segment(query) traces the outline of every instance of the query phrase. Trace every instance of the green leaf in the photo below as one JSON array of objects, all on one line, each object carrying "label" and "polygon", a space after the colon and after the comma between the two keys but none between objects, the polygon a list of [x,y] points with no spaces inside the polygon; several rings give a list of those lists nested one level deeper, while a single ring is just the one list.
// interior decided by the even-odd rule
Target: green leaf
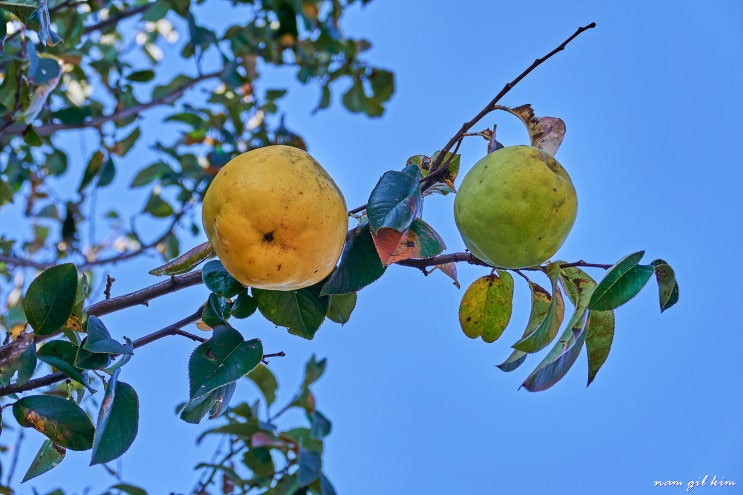
[{"label": "green leaf", "polygon": [[269,448],[264,447],[257,447],[249,449],[243,456],[242,462],[253,472],[255,476],[265,478],[272,478],[276,470]]},{"label": "green leaf", "polygon": [[352,292],[345,294],[336,294],[329,296],[329,300],[328,309],[326,315],[332,321],[343,325],[349,321],[351,314],[355,307],[357,300],[357,293]]},{"label": "green leaf", "polygon": [[92,393],[95,391],[88,383],[83,371],[75,368],[74,364],[78,349],[78,347],[70,342],[63,340],[53,340],[44,344],[37,352],[38,359],[47,364],[57,369],[73,380],[83,385]]},{"label": "green leaf", "polygon": [[230,311],[232,317],[240,319],[246,318],[254,314],[257,308],[257,300],[248,294],[247,290],[243,290],[237,297]]},{"label": "green leaf", "polygon": [[384,274],[386,268],[382,263],[374,244],[368,223],[365,223],[350,232],[342,253],[338,267],[334,270],[329,279],[322,288],[321,295],[344,294],[355,292],[377,280]]},{"label": "green leaf", "polygon": [[61,463],[65,456],[66,452],[65,448],[54,444],[51,440],[46,439],[34,458],[29,468],[25,474],[21,482],[23,483],[49,471]]},{"label": "green leaf", "polygon": [[151,70],[141,70],[132,72],[126,76],[126,79],[133,82],[148,82],[155,78],[155,73]]},{"label": "green leaf", "polygon": [[170,3],[166,0],[158,0],[151,3],[149,8],[144,12],[141,19],[145,21],[155,22],[165,17],[170,10]]},{"label": "green leaf", "polygon": [[305,370],[302,388],[306,388],[310,385],[318,380],[324,373],[327,363],[327,359],[324,358],[318,361],[314,354],[313,354],[307,362],[305,366]]},{"label": "green leaf", "polygon": [[0,207],[7,203],[12,202],[14,194],[12,189],[6,180],[0,177]]},{"label": "green leaf", "polygon": [[311,417],[311,437],[318,439],[322,439],[326,437],[331,432],[332,426],[331,422],[323,415],[318,411],[314,411]]},{"label": "green leaf", "polygon": [[403,233],[413,222],[418,215],[422,206],[422,200],[419,182],[420,178],[420,169],[414,165],[407,165],[403,171],[388,171],[380,179],[372,191],[367,204],[367,213],[372,231],[376,233],[382,228],[389,228]]},{"label": "green leaf", "polygon": [[319,479],[322,467],[322,461],[320,453],[310,450],[304,449],[300,445],[298,457],[298,464],[299,468],[297,472],[299,486],[306,486]]},{"label": "green leaf", "polygon": [[176,176],[176,172],[169,166],[162,162],[155,162],[139,171],[132,181],[129,187],[134,188],[140,187],[162,178]]},{"label": "green leaf", "polygon": [[486,342],[491,343],[498,339],[505,329],[511,317],[514,285],[512,276],[508,272],[499,270],[495,273],[475,280],[468,288],[462,298],[459,309],[460,325],[466,336],[473,339],[480,337]]},{"label": "green leaf", "polygon": [[230,275],[219,260],[213,260],[206,263],[202,269],[202,279],[207,288],[213,292],[227,298],[236,296],[244,289],[242,285]]},{"label": "green leaf", "polygon": [[212,391],[207,394],[189,401],[180,414],[180,419],[188,423],[197,424],[209,413],[209,420],[218,417],[228,406],[236,388],[236,382],[233,381]]},{"label": "green leaf", "polygon": [[66,124],[78,124],[83,123],[86,119],[92,115],[92,109],[88,106],[83,107],[69,106],[56,111],[52,113],[52,118]]},{"label": "green leaf", "polygon": [[33,72],[29,68],[29,80],[32,84],[41,85],[50,81],[60,76],[62,68],[58,59],[49,55],[38,56],[38,62],[35,66]]},{"label": "green leaf", "polygon": [[551,352],[545,359],[529,376],[522,384],[523,387],[532,392],[545,390],[551,387],[565,375],[573,365],[581,351],[586,337],[586,332],[579,327],[569,327],[565,333],[569,333],[571,338],[561,338],[556,344],[554,349],[558,350],[554,357]]},{"label": "green leaf", "polygon": [[49,335],[56,331],[66,322],[72,311],[74,305],[77,286],[77,271],[75,265],[71,263],[66,263],[49,268],[38,275],[30,284],[23,301],[23,307],[29,323],[37,335]]},{"label": "green leaf", "polygon": [[117,341],[113,339],[102,321],[94,315],[88,316],[86,329],[87,333],[87,337],[82,344],[82,348],[92,353],[117,354],[125,354],[132,355],[133,352]]},{"label": "green leaf", "polygon": [[325,476],[325,475],[321,473],[320,480],[321,495],[336,495],[336,491],[330,482]]},{"label": "green leaf", "polygon": [[157,99],[172,93],[182,87],[188,84],[192,81],[191,77],[182,74],[177,76],[169,83],[165,85],[160,85],[153,88],[152,99]]},{"label": "green leaf", "polygon": [[152,275],[175,275],[189,272],[205,260],[216,254],[208,241],[188,251],[177,258],[161,266],[147,272]]},{"label": "green leaf", "polygon": [[114,372],[109,381],[100,407],[92,453],[91,465],[105,463],[118,458],[128,450],[137,435],[139,414],[139,401],[135,390],[128,384],[118,380],[120,369]]},{"label": "green leaf", "polygon": [[390,228],[382,228],[376,232],[372,231],[372,236],[381,260],[384,265],[388,265],[400,261],[413,258],[426,258],[438,255],[445,249],[444,241],[434,229],[420,218],[416,218],[407,230],[401,233]]},{"label": "green leaf", "polygon": [[31,17],[35,17],[39,24],[38,35],[42,44],[49,46],[55,46],[63,41],[61,37],[53,30],[50,21],[49,11],[45,2],[42,8],[37,9]]},{"label": "green leaf", "polygon": [[[0,0],[0,8],[7,10],[17,16],[27,26],[33,30],[39,30],[39,21],[32,17],[38,8],[39,5],[38,0]],[[4,17],[0,22],[5,22]]]},{"label": "green leaf", "polygon": [[596,310],[612,310],[627,302],[641,290],[654,272],[654,266],[638,264],[645,251],[640,251],[624,258],[615,264],[607,273],[594,292],[589,304],[589,309]]},{"label": "green leaf", "polygon": [[[36,348],[33,342],[33,335],[28,333],[22,333],[18,338],[0,348],[0,383],[4,386],[9,385],[12,378],[17,373],[15,384],[19,386],[27,382],[33,375],[37,363]],[[7,316],[5,322],[9,329],[13,327],[9,324]]]},{"label": "green leaf", "polygon": [[43,142],[38,134],[35,130],[32,125],[28,125],[22,133],[25,143],[30,146],[35,147],[43,146]]},{"label": "green leaf", "polygon": [[394,74],[389,71],[374,68],[371,72],[369,79],[374,96],[374,99],[380,102],[384,102],[389,100],[394,92],[395,87],[394,82]]},{"label": "green leaf", "polygon": [[98,174],[100,172],[105,159],[105,154],[100,150],[96,150],[89,160],[78,188],[78,193],[82,192],[92,181]]},{"label": "green leaf", "polygon": [[591,384],[599,370],[607,359],[612,344],[615,328],[615,320],[613,311],[589,311],[588,316],[586,335],[586,344],[588,363],[588,377],[587,386]]},{"label": "green leaf", "polygon": [[228,306],[226,299],[216,294],[212,293],[210,295],[202,313],[202,318],[203,323],[212,328],[221,325],[226,325],[229,317],[228,311]]},{"label": "green leaf", "polygon": [[[544,289],[531,283],[533,305],[528,326],[535,324],[534,319],[542,317],[541,321],[536,321],[536,325],[532,332],[525,333],[524,337],[513,345],[513,349],[529,353],[534,353],[546,347],[556,336],[564,317],[564,301],[558,285],[560,269],[556,263],[548,264],[548,271],[552,285],[552,297]],[[546,303],[548,304],[546,313],[541,315]]]},{"label": "green leaf", "polygon": [[658,259],[651,262],[655,274],[659,289],[659,297],[661,313],[677,303],[679,295],[679,289],[673,269],[663,260]]},{"label": "green leaf", "polygon": [[130,484],[120,483],[110,487],[109,490],[117,490],[121,492],[125,493],[129,495],[148,495],[146,490],[136,486]]},{"label": "green leaf", "polygon": [[140,136],[141,135],[141,131],[139,127],[136,127],[131,133],[124,138],[114,144],[109,150],[112,153],[119,156],[125,156],[134,145]]},{"label": "green leaf", "polygon": [[164,119],[165,122],[180,122],[189,125],[194,128],[204,128],[208,127],[208,122],[202,117],[192,112],[178,112],[180,113],[173,114]]},{"label": "green leaf", "polygon": [[46,395],[35,395],[22,398],[13,404],[13,414],[20,425],[24,427],[31,427],[43,434],[54,443],[71,450],[83,451],[91,448],[93,443],[94,427],[86,413],[77,405],[73,402],[56,396]]},{"label": "green leaf", "polygon": [[161,198],[159,194],[153,191],[150,195],[144,208],[144,212],[148,213],[155,217],[160,218],[170,217],[175,213],[171,205]]},{"label": "green leaf", "polygon": [[323,322],[328,309],[329,301],[327,296],[320,296],[320,290],[321,283],[294,291],[276,291],[253,288],[251,289],[252,295],[256,300],[258,309],[268,320],[277,325],[288,328],[289,333],[311,340]]},{"label": "green leaf", "polygon": [[238,379],[256,367],[261,361],[263,357],[263,346],[258,338],[246,342],[238,331],[226,325],[221,325],[214,328],[212,338],[197,347],[190,357],[189,366],[190,398],[194,399],[205,395],[214,390]]},{"label": "green leaf", "polygon": [[269,406],[273,403],[276,397],[276,391],[278,387],[277,381],[274,375],[268,367],[262,364],[260,364],[245,376],[255,383],[266,400],[266,405]]},{"label": "green leaf", "polygon": [[113,159],[109,156],[104,162],[97,179],[96,187],[101,188],[110,185],[115,177],[116,172],[116,168]]},{"label": "green leaf", "polygon": [[276,485],[261,495],[295,495],[301,487],[298,480],[298,473],[285,475],[277,480]]},{"label": "green leaf", "polygon": [[108,367],[112,360],[112,355],[105,353],[93,353],[81,347],[77,349],[77,354],[75,358],[74,366],[81,369],[91,370],[102,369]]}]

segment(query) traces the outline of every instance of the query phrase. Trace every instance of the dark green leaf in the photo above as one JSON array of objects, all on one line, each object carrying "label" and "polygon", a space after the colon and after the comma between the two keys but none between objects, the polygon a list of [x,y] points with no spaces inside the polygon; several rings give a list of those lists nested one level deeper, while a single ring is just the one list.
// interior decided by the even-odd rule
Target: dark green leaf
[{"label": "dark green leaf", "polygon": [[155,75],[154,71],[150,70],[139,70],[141,71],[136,71],[129,74],[125,77],[130,81],[137,82],[148,82],[154,79]]},{"label": "dark green leaf", "polygon": [[293,291],[276,291],[252,288],[252,295],[256,300],[258,309],[268,320],[277,325],[288,328],[290,333],[308,339],[312,339],[324,320],[329,305],[328,296],[320,296],[320,287],[322,283]]},{"label": "dark green leaf", "polygon": [[45,55],[40,57],[39,55],[38,62],[34,68],[33,72],[29,71],[29,81],[33,84],[41,85],[50,81],[55,78],[59,77],[62,69],[59,60],[49,55]]},{"label": "dark green leaf", "polygon": [[364,223],[351,232],[343,250],[338,267],[332,273],[330,279],[326,282],[321,291],[321,295],[344,294],[355,292],[377,280],[384,274],[385,268],[381,261],[374,244],[368,223]]},{"label": "dark green leaf", "polygon": [[14,194],[12,189],[6,180],[0,177],[0,207],[7,203],[12,202]]},{"label": "dark green leaf", "polygon": [[66,124],[79,124],[85,121],[85,119],[92,115],[92,109],[88,106],[83,107],[69,106],[56,111],[52,113],[52,118],[60,121]]},{"label": "dark green leaf", "polygon": [[112,158],[109,156],[105,161],[101,169],[96,186],[100,188],[110,185],[112,183],[116,173],[115,165]]},{"label": "dark green leaf", "polygon": [[276,397],[276,391],[278,387],[278,384],[274,375],[267,366],[260,364],[246,375],[246,377],[255,383],[263,395],[266,401],[266,405],[269,406],[273,403]]},{"label": "dark green leaf", "polygon": [[169,83],[165,85],[161,85],[157,86],[153,89],[152,95],[152,99],[157,99],[172,93],[182,87],[188,84],[192,81],[191,77],[184,75],[178,75]]},{"label": "dark green leaf", "polygon": [[591,384],[595,377],[598,371],[607,359],[612,344],[615,327],[615,320],[613,311],[589,311],[588,316],[586,335],[586,344],[588,363],[588,377],[587,386]]},{"label": "dark green leaf", "polygon": [[139,171],[132,181],[129,187],[132,188],[140,187],[148,184],[152,182],[163,178],[177,175],[170,166],[162,162],[156,162]]},{"label": "dark green leaf", "polygon": [[229,317],[228,312],[228,305],[225,298],[213,293],[210,295],[202,313],[202,319],[203,323],[212,328],[213,328],[219,325],[226,325]]},{"label": "dark green leaf", "polygon": [[336,294],[329,296],[329,300],[327,316],[330,320],[342,325],[348,322],[357,302],[357,294],[354,292],[344,294]]},{"label": "dark green leaf", "polygon": [[161,198],[159,194],[153,191],[150,195],[144,208],[144,212],[148,213],[155,217],[160,218],[169,217],[175,213],[171,205]]},{"label": "dark green leaf", "polygon": [[159,20],[166,16],[170,9],[169,1],[165,0],[158,0],[151,3],[149,8],[144,12],[141,19],[144,21],[154,22]]},{"label": "dark green leaf", "polygon": [[299,486],[307,486],[319,478],[321,473],[322,465],[321,455],[317,451],[307,450],[300,446],[299,450],[298,459],[299,468],[297,472]]},{"label": "dark green leaf", "polygon": [[35,395],[22,398],[13,404],[13,414],[20,425],[24,427],[32,427],[43,434],[56,444],[69,449],[81,451],[90,449],[93,443],[94,427],[86,413],[77,405],[73,402],[56,396],[46,395]]},{"label": "dark green leaf", "polygon": [[276,470],[273,461],[270,450],[265,447],[256,447],[248,450],[243,456],[243,462],[257,477],[272,478]]},{"label": "dark green leaf", "polygon": [[30,146],[35,147],[42,146],[43,142],[38,134],[35,130],[32,125],[28,125],[22,133],[25,143]]},{"label": "dark green leaf", "polygon": [[148,495],[146,490],[136,486],[130,484],[120,483],[115,485],[111,486],[109,490],[117,490],[121,492],[125,493],[129,495]]},{"label": "dark green leaf", "polygon": [[[81,369],[87,369],[91,370],[98,369],[103,369],[109,366],[113,355],[105,353],[94,353],[87,350],[82,347],[77,349],[77,354],[75,358],[74,366]],[[83,345],[86,343],[83,340]]]},{"label": "dark green leaf", "polygon": [[66,322],[72,311],[75,300],[75,295],[77,287],[77,271],[75,265],[71,263],[66,263],[49,268],[38,275],[30,284],[23,302],[23,307],[29,323],[38,335],[48,335],[56,331]]},{"label": "dark green leaf", "polygon": [[74,367],[74,362],[79,348],[70,342],[63,340],[53,340],[46,343],[38,350],[37,355],[39,360],[57,369],[70,378],[83,385],[92,393],[96,391],[88,385],[88,381],[82,371]]},{"label": "dark green leaf", "polygon": [[257,300],[248,294],[247,290],[243,290],[237,297],[232,307],[230,312],[233,317],[240,319],[246,318],[254,314],[257,308]]},{"label": "dark green leaf", "polygon": [[179,122],[187,124],[194,128],[206,128],[208,125],[207,121],[202,117],[194,113],[190,112],[181,112],[168,116],[165,120],[165,122]]},{"label": "dark green leaf", "polygon": [[593,293],[589,305],[589,309],[596,310],[612,310],[627,302],[642,289],[654,272],[654,266],[638,264],[645,251],[640,251],[624,258],[615,264],[607,273]]},{"label": "dark green leaf", "polygon": [[382,228],[390,228],[399,232],[404,232],[413,222],[418,215],[422,205],[422,200],[419,182],[420,178],[420,169],[414,165],[408,165],[402,172],[396,171],[388,171],[380,179],[371,193],[367,206],[367,213],[372,230],[376,233]]},{"label": "dark green leaf", "polygon": [[321,473],[320,480],[321,495],[336,495],[336,491],[330,482],[325,476],[325,475]]},{"label": "dark green leaf", "polygon": [[554,357],[548,356],[527,378],[521,386],[532,392],[545,390],[549,388],[562,378],[569,370],[576,360],[582,349],[586,336],[586,331],[576,327],[566,329],[571,335],[571,339],[565,339],[561,338],[555,345],[555,349],[559,349],[559,353]]},{"label": "dark green leaf", "polygon": [[89,160],[78,188],[78,192],[82,192],[92,181],[98,174],[101,170],[105,159],[105,154],[100,149],[93,153],[93,154]]},{"label": "dark green leaf", "polygon": [[227,408],[230,402],[236,388],[236,382],[233,381],[207,394],[189,401],[180,414],[180,419],[188,423],[197,424],[209,413],[209,419],[216,418]]},{"label": "dark green leaf", "polygon": [[236,380],[252,370],[260,363],[263,357],[263,347],[259,339],[244,341],[242,335],[234,329],[225,325],[214,327],[212,338],[197,347],[191,356],[189,366],[190,398],[194,399],[205,395],[216,389]]},{"label": "dark green leaf", "polygon": [[[529,353],[537,352],[549,344],[557,334],[564,317],[564,302],[558,284],[560,270],[557,264],[553,263],[548,266],[548,271],[552,285],[552,297],[543,288],[531,283],[533,305],[528,326],[535,325],[532,332],[525,333],[523,338],[513,345],[513,349]],[[546,313],[543,312],[546,306]]]},{"label": "dark green leaf", "polygon": [[120,343],[112,338],[106,327],[100,319],[93,315],[89,315],[87,322],[87,337],[83,343],[82,348],[92,353],[117,354],[134,354],[130,350]]},{"label": "dark green leaf", "polygon": [[97,422],[92,454],[91,465],[105,463],[120,457],[128,450],[137,435],[139,414],[139,401],[135,390],[128,384],[117,380],[120,370],[116,370],[109,380],[100,409]]},{"label": "dark green leaf", "polygon": [[654,268],[654,270],[659,289],[659,297],[661,313],[677,303],[679,295],[679,289],[673,269],[664,261],[659,259],[650,263]]},{"label": "dark green leaf", "polygon": [[374,95],[374,99],[380,102],[384,102],[390,99],[390,98],[394,92],[394,75],[392,72],[375,68],[373,69],[369,78]]},{"label": "dark green leaf", "polygon": [[332,427],[331,422],[322,414],[316,410],[311,417],[311,437],[318,439],[322,439],[326,437],[331,431]]},{"label": "dark green leaf", "polygon": [[202,279],[207,288],[213,292],[227,298],[236,296],[243,290],[243,286],[230,275],[219,260],[213,260],[206,263],[202,269]]},{"label": "dark green leaf", "polygon": [[46,439],[37,453],[21,482],[23,483],[29,480],[47,472],[57,466],[64,459],[66,452],[65,448],[54,444],[51,440]]}]

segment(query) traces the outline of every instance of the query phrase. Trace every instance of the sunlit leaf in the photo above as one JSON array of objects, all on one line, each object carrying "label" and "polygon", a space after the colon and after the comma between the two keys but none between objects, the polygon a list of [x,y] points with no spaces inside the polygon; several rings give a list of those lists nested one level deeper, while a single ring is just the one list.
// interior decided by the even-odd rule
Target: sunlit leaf
[{"label": "sunlit leaf", "polygon": [[655,271],[652,265],[638,265],[645,251],[639,251],[624,258],[610,268],[593,293],[588,307],[593,310],[611,310],[617,308],[631,299],[643,288]]},{"label": "sunlit leaf", "polygon": [[120,370],[116,370],[109,380],[99,412],[93,446],[91,465],[105,463],[118,458],[128,450],[136,437],[138,429],[139,411],[139,401],[135,390],[128,384],[117,380]]},{"label": "sunlit leaf", "polygon": [[93,443],[94,427],[86,413],[75,403],[57,396],[45,395],[35,395],[22,398],[13,404],[13,414],[20,425],[24,427],[31,427],[43,434],[54,443],[68,449],[81,451],[90,449]]},{"label": "sunlit leaf", "polygon": [[71,313],[74,305],[77,286],[77,270],[74,264],[66,263],[49,268],[38,275],[30,284],[23,300],[23,307],[29,323],[38,335],[49,335],[64,325]]},{"label": "sunlit leaf", "polygon": [[459,319],[461,328],[468,337],[473,338],[481,337],[486,342],[493,342],[498,339],[505,329],[511,317],[514,285],[512,276],[507,271],[498,271],[497,273],[477,279],[466,290],[459,307]]},{"label": "sunlit leaf", "polygon": [[152,275],[175,275],[189,272],[205,260],[215,255],[213,248],[208,241],[195,247],[178,257],[159,267],[152,269],[148,273]]}]

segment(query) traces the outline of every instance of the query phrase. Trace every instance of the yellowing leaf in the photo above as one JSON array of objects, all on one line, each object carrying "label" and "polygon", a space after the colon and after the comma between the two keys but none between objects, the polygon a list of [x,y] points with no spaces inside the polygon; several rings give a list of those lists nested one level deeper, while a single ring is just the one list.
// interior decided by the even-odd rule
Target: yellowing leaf
[{"label": "yellowing leaf", "polygon": [[477,279],[467,289],[460,304],[459,315],[461,328],[468,337],[473,338],[481,337],[485,342],[493,342],[500,337],[510,320],[512,310],[513,290],[513,278],[508,272],[499,270],[497,273]]}]

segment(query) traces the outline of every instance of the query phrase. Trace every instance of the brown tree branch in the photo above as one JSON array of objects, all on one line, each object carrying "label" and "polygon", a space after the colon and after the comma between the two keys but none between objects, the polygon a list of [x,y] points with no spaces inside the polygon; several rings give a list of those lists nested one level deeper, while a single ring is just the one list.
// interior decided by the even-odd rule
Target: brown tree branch
[{"label": "brown tree branch", "polygon": [[84,33],[87,34],[98,31],[117,24],[124,19],[134,16],[145,11],[151,7],[154,3],[148,3],[119,13],[95,24],[85,27]]},{"label": "brown tree branch", "polygon": [[201,270],[199,270],[180,275],[172,276],[168,279],[145,288],[120,296],[100,301],[87,307],[84,311],[89,315],[100,316],[121,310],[122,309],[138,305],[146,305],[152,299],[195,285],[202,283]]},{"label": "brown tree branch", "polygon": [[[468,252],[459,252],[455,253],[445,254],[433,257],[402,260],[394,264],[416,268],[423,270],[429,267],[450,263],[465,262],[470,264],[491,267],[491,265],[481,260]],[[608,269],[613,265],[607,264],[590,263],[583,260],[575,262],[560,264],[560,268],[575,267],[584,267]]]},{"label": "brown tree branch", "polygon": [[[138,115],[142,112],[151,108],[171,104],[181,97],[185,91],[206,80],[217,77],[222,73],[222,69],[210,73],[204,74],[194,78],[171,92],[154,99],[148,102],[139,104],[116,111],[111,114],[97,117],[78,123],[46,124],[33,128],[39,136],[47,136],[63,130],[68,130],[88,128],[99,128],[106,123],[112,121],[126,118]],[[21,135],[25,129],[25,126],[19,125],[14,125],[7,128],[4,132],[8,135]]]}]

